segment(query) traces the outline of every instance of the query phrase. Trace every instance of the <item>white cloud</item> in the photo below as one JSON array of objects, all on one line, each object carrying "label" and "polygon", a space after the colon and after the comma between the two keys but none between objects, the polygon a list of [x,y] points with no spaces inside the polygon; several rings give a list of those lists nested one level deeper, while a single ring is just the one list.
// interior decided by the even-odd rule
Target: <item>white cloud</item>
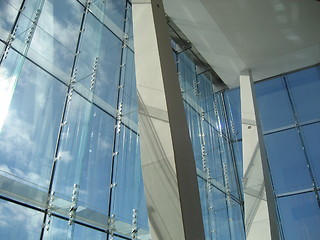
[{"label": "white cloud", "polygon": [[25,239],[30,239],[40,232],[41,228],[42,218],[42,214],[38,214],[40,213],[33,210],[19,206],[15,204],[8,202],[0,202],[0,227],[7,227],[13,223],[17,227],[23,232],[26,234]]},{"label": "white cloud", "polygon": [[60,158],[61,157],[60,161],[65,162],[71,162],[73,159],[73,157],[71,153],[69,152],[71,151],[61,151],[59,154]]}]

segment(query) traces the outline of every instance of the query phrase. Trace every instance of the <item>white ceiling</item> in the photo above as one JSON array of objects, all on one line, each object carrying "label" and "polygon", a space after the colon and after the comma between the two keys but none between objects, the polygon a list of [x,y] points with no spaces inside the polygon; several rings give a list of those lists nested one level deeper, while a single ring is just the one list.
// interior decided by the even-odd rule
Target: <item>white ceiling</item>
[{"label": "white ceiling", "polygon": [[251,69],[254,80],[259,80],[279,74],[315,64],[320,62],[320,2],[315,0],[163,0],[166,13],[188,38],[197,49],[227,85],[231,88],[239,84],[239,75],[242,70]]}]

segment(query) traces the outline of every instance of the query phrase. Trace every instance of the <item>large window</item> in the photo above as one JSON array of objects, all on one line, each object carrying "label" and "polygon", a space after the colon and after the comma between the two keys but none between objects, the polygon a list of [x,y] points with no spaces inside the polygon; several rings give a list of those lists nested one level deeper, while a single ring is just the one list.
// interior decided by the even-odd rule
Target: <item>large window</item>
[{"label": "large window", "polygon": [[230,106],[230,99],[225,97],[222,92],[217,92],[212,82],[212,76],[206,73],[198,74],[196,70],[196,65],[192,59],[192,52],[188,50],[184,52],[176,52],[176,59],[181,90],[189,128],[197,170],[204,225],[205,229],[205,235],[207,240],[238,240],[245,239],[243,216],[243,204],[241,189],[241,175],[238,169],[241,164],[236,162],[241,158],[236,157],[234,149],[233,139],[235,135],[230,126],[229,119],[232,117],[228,114],[227,105]]},{"label": "large window", "polygon": [[292,240],[299,239],[316,239],[320,233],[318,228],[313,224],[320,224],[319,177],[319,172],[320,168],[319,157],[320,153],[318,145],[320,134],[319,124],[320,118],[320,99],[319,95],[320,87],[320,68],[317,66],[260,82],[255,85],[259,112],[265,137],[264,137],[274,190],[277,198],[279,217],[282,226],[283,238]]},{"label": "large window", "polygon": [[94,1],[14,0],[5,0],[0,2],[0,146],[0,216],[1,238],[10,239],[149,239],[148,221],[141,174],[139,144],[137,130],[137,111],[132,38],[131,4],[125,0]]},{"label": "large window", "polygon": [[[131,10],[131,3],[127,0],[68,0],[64,1],[44,0],[1,0],[0,5],[0,193],[0,238],[9,239],[150,239],[140,162],[137,101],[136,91]],[[216,90],[212,82],[212,76],[206,73],[198,74],[191,52],[175,52],[183,99],[196,161],[205,230],[207,240],[237,240],[245,239],[243,219],[243,202],[241,190],[241,165],[235,150],[237,146],[233,140],[241,137],[241,131],[235,132],[237,125],[232,122],[233,117],[227,110],[232,101]]]}]

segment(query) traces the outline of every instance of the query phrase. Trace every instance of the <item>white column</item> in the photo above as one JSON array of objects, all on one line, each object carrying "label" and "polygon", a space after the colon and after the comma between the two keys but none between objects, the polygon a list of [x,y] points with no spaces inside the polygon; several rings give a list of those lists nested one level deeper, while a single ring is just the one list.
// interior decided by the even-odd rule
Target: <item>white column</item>
[{"label": "white column", "polygon": [[244,197],[245,221],[247,240],[271,240],[269,239],[275,240],[279,239],[279,234],[274,197],[271,182],[269,171],[260,123],[256,109],[255,96],[252,81],[250,76],[250,72],[247,70],[241,73],[240,78],[241,108],[242,125],[243,163],[243,175]]},{"label": "white column", "polygon": [[168,29],[161,0],[132,0],[134,32],[134,43],[137,87],[139,107],[139,126],[142,169],[152,240],[181,240],[185,239],[192,240],[204,240],[204,234],[195,163],[182,100],[177,73],[169,38]]}]

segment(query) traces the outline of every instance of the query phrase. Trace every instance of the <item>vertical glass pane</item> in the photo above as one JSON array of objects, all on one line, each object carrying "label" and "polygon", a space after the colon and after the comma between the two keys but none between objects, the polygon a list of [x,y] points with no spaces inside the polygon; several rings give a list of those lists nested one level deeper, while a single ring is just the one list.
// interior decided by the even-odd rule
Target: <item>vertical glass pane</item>
[{"label": "vertical glass pane", "polygon": [[278,205],[282,227],[284,234],[284,239],[287,240],[315,239],[318,239],[320,235],[320,230],[319,226],[320,218],[320,211],[318,202],[314,193],[306,193],[293,196],[285,197],[277,199]]},{"label": "vertical glass pane", "polygon": [[42,227],[43,213],[9,202],[0,199],[0,239],[21,239],[30,240],[39,239]]},{"label": "vertical glass pane", "polygon": [[[105,17],[106,18],[114,24],[120,29],[122,30],[124,26],[124,17],[125,13],[126,1],[124,0],[110,0],[106,1],[102,0],[96,0],[98,1],[93,1],[93,6],[90,7],[94,9],[94,7],[98,8],[103,15],[105,21]],[[106,26],[111,27],[109,25],[110,23]]]},{"label": "vertical glass pane", "polygon": [[[1,107],[0,116],[4,121],[3,126],[0,121],[0,146],[1,174],[7,174],[18,178],[18,182],[25,181],[36,187],[48,187],[56,143],[66,91],[66,87],[51,76],[44,72],[28,61],[25,61],[23,66],[18,66],[22,64],[20,57],[13,52],[2,65],[0,69],[1,76],[0,83],[5,88],[0,88]],[[20,67],[22,69],[20,74]]]},{"label": "vertical glass pane", "polygon": [[9,34],[10,33],[14,23],[16,17],[18,13],[18,11],[20,7],[21,1],[16,1],[18,0],[12,1],[0,1],[0,10],[1,8],[0,15],[0,39],[7,41]]},{"label": "vertical glass pane", "polygon": [[60,141],[57,164],[54,180],[54,189],[57,196],[70,201],[71,200],[74,184],[77,184],[79,188],[78,202],[81,206],[100,213],[108,214],[110,182],[112,152],[114,129],[114,119],[104,112],[78,95],[74,93],[71,102],[68,103],[66,115]]},{"label": "vertical glass pane", "polygon": [[111,106],[114,107],[116,106],[117,95],[119,82],[119,78],[121,59],[122,42],[114,35],[94,17],[89,13],[86,23],[79,56],[76,68],[77,68],[77,81],[76,85],[82,85],[89,90],[94,92],[95,95],[103,100]]},{"label": "vertical glass pane", "polygon": [[290,126],[293,126],[294,122],[290,104],[286,89],[282,78],[276,78],[266,81],[260,82],[254,85],[256,93],[259,113],[263,130],[264,132]]},{"label": "vertical glass pane", "polygon": [[113,194],[111,206],[111,213],[115,215],[116,219],[126,222],[131,224],[133,217],[133,209],[137,210],[138,219],[137,224],[144,229],[148,229],[147,211],[146,206],[143,187],[142,178],[138,140],[138,135],[122,125],[121,128],[120,137],[118,143],[118,154],[115,160],[114,173],[114,180]]},{"label": "vertical glass pane", "polygon": [[39,19],[38,26],[35,31],[29,51],[28,56],[29,57],[54,75],[63,79],[63,80],[68,82],[70,75],[75,54],[79,33],[83,10],[83,7],[75,1],[59,1],[49,0],[44,2],[44,5]]},{"label": "vertical glass pane", "polygon": [[320,100],[320,96],[319,92],[320,90],[320,70],[318,66],[317,67],[311,68],[293,73],[286,76],[287,81],[289,89],[295,108],[296,113],[298,118],[301,123],[308,121],[320,120],[320,110],[319,106]]},{"label": "vertical glass pane", "polygon": [[193,62],[188,57],[185,53],[182,53],[178,55],[178,64],[179,78],[180,86],[182,93],[184,99],[191,104],[192,104],[193,100],[195,103],[197,100],[196,91],[197,83],[196,79],[195,66]]},{"label": "vertical glass pane", "polygon": [[132,51],[126,48],[125,71],[122,73],[124,78],[123,103],[123,122],[128,125],[128,127],[132,128],[133,130],[137,131],[138,115],[138,111],[137,92],[136,87],[135,72],[134,59],[134,55]]},{"label": "vertical glass pane", "polygon": [[224,92],[227,111],[229,123],[231,136],[234,139],[241,139],[242,137],[241,113],[240,94],[240,90],[239,88],[235,88]]},{"label": "vertical glass pane", "polygon": [[[237,169],[238,170],[239,182],[242,182],[243,172],[243,160],[242,145],[242,141],[238,141],[240,142],[234,142],[233,145],[233,149],[235,157]],[[241,185],[242,187],[242,184]]]},{"label": "vertical glass pane", "polygon": [[209,202],[208,203],[207,189],[207,185],[206,181],[199,177],[198,178],[198,184],[200,197],[202,213],[203,223],[204,225],[205,239],[212,239],[211,236],[213,227],[210,220],[209,214],[210,210],[210,206],[208,206]]},{"label": "vertical glass pane", "polygon": [[224,184],[223,167],[221,159],[221,152],[219,142],[219,134],[215,129],[204,122],[203,126],[204,131],[206,135],[206,151],[207,155],[206,158],[207,166],[210,170],[210,173],[211,177],[217,181],[223,186]]},{"label": "vertical glass pane", "polygon": [[212,193],[211,191],[212,197],[213,215],[212,217],[214,226],[213,237],[212,239],[223,240],[227,240],[231,239],[229,224],[229,220],[227,202],[226,195],[215,188],[214,187]]},{"label": "vertical glass pane", "polygon": [[12,44],[17,50],[26,55],[27,55],[33,36],[37,21],[38,18],[41,13],[43,4],[43,0],[27,0],[29,1],[24,1],[23,9],[22,9],[21,13],[17,22],[17,28],[15,34],[15,39],[12,43]]},{"label": "vertical glass pane", "polygon": [[303,152],[301,143],[298,136],[296,129],[293,129],[271,134],[265,136],[265,141],[269,163],[271,170],[274,187],[276,194],[312,188],[312,184],[310,175],[307,167],[307,163]]},{"label": "vertical glass pane", "polygon": [[231,150],[229,144],[229,142],[225,139],[221,137],[220,145],[222,160],[225,165],[225,183],[226,187],[228,185],[230,191],[235,197],[239,197],[238,184],[234,167],[233,160],[231,154]]},{"label": "vertical glass pane", "polygon": [[200,142],[201,140],[200,121],[200,117],[198,113],[193,109],[185,102],[184,103],[189,129],[189,133],[193,149],[194,156],[196,161],[196,167],[203,170],[203,166],[201,158],[201,146]]},{"label": "vertical glass pane", "polygon": [[133,27],[132,12],[132,8],[131,4],[128,4],[127,2],[127,9],[128,7],[127,14],[127,26],[126,33],[128,34],[128,38],[129,46],[130,46],[132,50],[133,48]]},{"label": "vertical glass pane", "polygon": [[236,203],[235,201],[231,200],[231,205],[230,203],[228,211],[229,217],[230,228],[232,239],[237,240],[245,240],[246,238],[244,226],[243,218],[240,204]]},{"label": "vertical glass pane", "polygon": [[307,154],[310,162],[313,175],[318,186],[320,186],[320,160],[319,162],[320,156],[320,149],[318,145],[320,141],[320,123],[316,123],[314,124],[306,125],[302,127],[301,128],[304,141],[306,148]]}]

